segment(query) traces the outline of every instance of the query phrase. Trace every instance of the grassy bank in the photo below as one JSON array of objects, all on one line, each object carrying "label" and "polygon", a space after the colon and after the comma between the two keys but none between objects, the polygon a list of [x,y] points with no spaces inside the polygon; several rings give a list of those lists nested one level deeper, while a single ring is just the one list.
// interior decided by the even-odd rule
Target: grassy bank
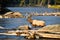
[{"label": "grassy bank", "polygon": [[60,9],[60,5],[48,5],[48,8]]}]

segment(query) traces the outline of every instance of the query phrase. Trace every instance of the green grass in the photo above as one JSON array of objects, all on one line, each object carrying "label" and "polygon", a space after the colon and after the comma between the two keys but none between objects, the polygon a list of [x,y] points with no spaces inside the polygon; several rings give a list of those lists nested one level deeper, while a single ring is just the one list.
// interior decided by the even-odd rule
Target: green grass
[{"label": "green grass", "polygon": [[50,5],[50,7],[49,8],[60,9],[60,5]]}]

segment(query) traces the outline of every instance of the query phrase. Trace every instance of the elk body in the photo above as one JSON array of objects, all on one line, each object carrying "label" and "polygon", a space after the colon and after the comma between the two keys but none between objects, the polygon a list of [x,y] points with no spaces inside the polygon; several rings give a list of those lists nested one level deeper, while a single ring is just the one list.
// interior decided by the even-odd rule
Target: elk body
[{"label": "elk body", "polygon": [[41,20],[34,20],[30,18],[32,17],[28,17],[28,22],[32,24],[32,26],[38,26],[42,27],[45,26],[45,21]]}]

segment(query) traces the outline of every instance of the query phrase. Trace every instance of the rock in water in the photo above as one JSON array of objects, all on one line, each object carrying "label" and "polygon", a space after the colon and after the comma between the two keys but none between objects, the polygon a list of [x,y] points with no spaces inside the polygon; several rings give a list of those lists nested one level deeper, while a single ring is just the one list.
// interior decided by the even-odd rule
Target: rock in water
[{"label": "rock in water", "polygon": [[23,17],[22,13],[18,12],[7,12],[6,15],[5,13],[3,17],[6,18],[18,18]]},{"label": "rock in water", "polygon": [[21,25],[23,26],[19,26],[18,29],[23,30],[29,30],[30,29],[28,25]]},{"label": "rock in water", "polygon": [[5,28],[0,26],[0,29],[4,29]]},{"label": "rock in water", "polygon": [[52,25],[48,25],[38,30],[43,31],[54,32],[60,32],[60,24],[56,24]]}]

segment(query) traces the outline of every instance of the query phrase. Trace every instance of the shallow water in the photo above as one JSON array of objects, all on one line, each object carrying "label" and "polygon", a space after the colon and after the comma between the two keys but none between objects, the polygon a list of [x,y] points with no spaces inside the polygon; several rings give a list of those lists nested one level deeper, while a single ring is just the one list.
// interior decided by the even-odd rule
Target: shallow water
[{"label": "shallow water", "polygon": [[10,10],[15,12],[16,11],[21,12],[25,12],[29,13],[34,12],[42,13],[47,12],[60,12],[60,10],[54,9],[43,7],[7,7],[9,10],[10,8]]},{"label": "shallow water", "polygon": [[[11,28],[9,29],[13,28],[16,28],[22,25],[28,25],[32,26],[27,20],[26,18],[10,18],[6,19],[0,19],[0,26],[1,26],[5,28]],[[34,7],[30,7],[29,9],[29,7],[23,8],[24,7],[19,8],[18,6],[18,8],[16,7],[14,8],[7,8],[10,9],[12,11],[18,11],[23,13],[23,15],[27,16],[28,14],[27,15],[25,14],[26,12],[29,13],[36,12],[41,13],[42,12],[43,13],[47,11],[48,12],[57,12],[57,10],[53,9],[43,8],[37,7],[39,8]],[[32,16],[32,19],[43,20],[46,22],[46,25],[55,24],[60,24],[60,17],[58,16]],[[0,35],[0,40],[59,40],[57,39],[43,39],[45,38],[39,39],[26,39],[23,37],[12,36],[8,36],[4,35],[6,36]],[[2,31],[5,32],[4,30],[0,30],[1,33]],[[59,11],[60,11],[60,10],[59,9]]]},{"label": "shallow water", "polygon": [[[5,18],[7,19],[0,19],[0,26],[1,26],[5,28],[15,28],[22,25],[31,25],[32,26],[27,20],[26,18],[7,18],[9,19]],[[60,17],[58,16],[33,16],[32,19],[43,20],[46,22],[46,25],[55,24],[60,24]]]},{"label": "shallow water", "polygon": [[17,37],[18,36],[0,36],[0,40],[60,40],[60,39],[56,39],[46,38],[34,39],[27,39],[21,36]]}]

